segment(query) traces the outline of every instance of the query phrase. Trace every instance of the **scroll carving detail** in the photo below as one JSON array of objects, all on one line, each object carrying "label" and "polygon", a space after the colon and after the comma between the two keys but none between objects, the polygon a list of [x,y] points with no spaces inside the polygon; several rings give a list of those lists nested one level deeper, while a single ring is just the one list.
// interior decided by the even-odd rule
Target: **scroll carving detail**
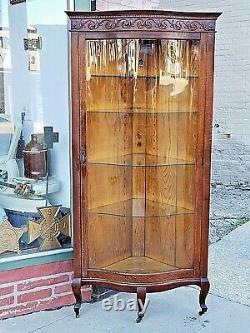
[{"label": "scroll carving detail", "polygon": [[123,30],[141,30],[164,31],[183,31],[192,32],[213,31],[215,28],[215,22],[212,20],[189,20],[173,18],[147,17],[130,17],[124,18],[116,17],[97,17],[91,18],[88,17],[84,18],[73,18],[71,26],[72,30],[96,31]]}]

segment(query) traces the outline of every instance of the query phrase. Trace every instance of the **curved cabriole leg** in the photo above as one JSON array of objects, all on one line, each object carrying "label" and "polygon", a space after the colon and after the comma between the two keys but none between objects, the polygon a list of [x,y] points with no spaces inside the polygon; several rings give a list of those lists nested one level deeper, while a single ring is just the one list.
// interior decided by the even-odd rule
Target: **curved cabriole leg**
[{"label": "curved cabriole leg", "polygon": [[74,278],[72,282],[72,288],[76,301],[75,305],[74,306],[74,311],[76,315],[76,318],[79,318],[80,314],[80,310],[82,301],[81,288],[81,279],[79,278]]},{"label": "curved cabriole leg", "polygon": [[199,303],[201,308],[201,312],[200,310],[199,315],[203,315],[207,310],[208,309],[205,303],[206,298],[208,294],[210,286],[210,284],[207,278],[201,278],[201,283],[200,285],[201,289],[199,297]]},{"label": "curved cabriole leg", "polygon": [[137,290],[137,298],[138,312],[138,316],[136,320],[137,323],[140,323],[143,318],[145,313],[144,310],[144,306],[146,298],[146,288],[142,287],[138,287]]}]

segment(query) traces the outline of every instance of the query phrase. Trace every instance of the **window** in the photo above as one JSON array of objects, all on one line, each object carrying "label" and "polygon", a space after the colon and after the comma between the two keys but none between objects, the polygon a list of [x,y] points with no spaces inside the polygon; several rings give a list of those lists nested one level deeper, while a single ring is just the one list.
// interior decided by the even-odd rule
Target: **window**
[{"label": "window", "polygon": [[70,187],[70,152],[69,137],[70,121],[69,117],[68,72],[68,38],[67,17],[64,11],[68,9],[68,0],[29,0],[12,6],[9,0],[2,0],[0,4],[0,259],[48,250],[70,248],[71,244]]}]

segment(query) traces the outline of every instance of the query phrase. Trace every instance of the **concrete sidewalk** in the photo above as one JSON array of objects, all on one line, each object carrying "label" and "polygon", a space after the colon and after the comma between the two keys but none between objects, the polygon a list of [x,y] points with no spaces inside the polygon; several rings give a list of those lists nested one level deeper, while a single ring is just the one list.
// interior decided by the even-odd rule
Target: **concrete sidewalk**
[{"label": "concrete sidewalk", "polygon": [[[250,293],[247,279],[250,273],[250,222],[232,232],[218,243],[212,245],[210,249],[210,275],[211,287],[210,294],[207,299],[208,311],[204,316],[199,316],[198,296],[199,292],[198,288],[186,287],[166,292],[148,295],[150,303],[142,323],[135,324],[136,312],[130,311],[104,311],[101,307],[101,303],[89,304],[83,304],[80,319],[75,319],[72,307],[66,307],[59,310],[43,312],[7,320],[0,322],[0,333],[50,333],[54,332],[67,333],[80,333],[132,332],[161,333],[190,332],[233,333],[248,332],[250,325]],[[135,297],[135,295],[120,292],[119,297],[127,300]]]},{"label": "concrete sidewalk", "polygon": [[[229,300],[250,306],[250,284],[249,280],[250,276],[250,222],[249,222],[239,227],[226,236],[220,241],[212,245],[209,252],[209,277],[211,285],[211,293],[225,298]],[[249,317],[249,332],[250,330],[250,315]]]}]

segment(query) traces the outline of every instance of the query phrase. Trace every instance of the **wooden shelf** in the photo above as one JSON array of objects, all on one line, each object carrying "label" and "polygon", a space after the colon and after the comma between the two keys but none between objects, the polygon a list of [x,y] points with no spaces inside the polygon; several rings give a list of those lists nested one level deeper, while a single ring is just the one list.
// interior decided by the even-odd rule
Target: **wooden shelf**
[{"label": "wooden shelf", "polygon": [[87,162],[88,164],[113,165],[119,166],[142,167],[157,167],[163,166],[186,165],[193,165],[196,163],[193,161],[191,161],[180,159],[168,157],[156,156],[158,155],[142,154],[138,153],[136,154],[132,154],[117,156],[95,160],[88,160]]},{"label": "wooden shelf", "polygon": [[136,198],[131,199],[103,206],[100,206],[95,208],[89,209],[89,213],[94,214],[98,214],[118,216],[138,217],[138,218],[143,217],[147,218],[154,217],[164,217],[185,214],[191,214],[195,213],[192,210],[167,204],[149,200],[142,198]]},{"label": "wooden shelf", "polygon": [[130,257],[123,260],[117,262],[111,265],[102,268],[106,270],[117,272],[138,273],[151,273],[164,272],[176,270],[178,269],[177,267],[168,265],[159,261],[152,259],[151,258],[142,256],[143,257]]}]

